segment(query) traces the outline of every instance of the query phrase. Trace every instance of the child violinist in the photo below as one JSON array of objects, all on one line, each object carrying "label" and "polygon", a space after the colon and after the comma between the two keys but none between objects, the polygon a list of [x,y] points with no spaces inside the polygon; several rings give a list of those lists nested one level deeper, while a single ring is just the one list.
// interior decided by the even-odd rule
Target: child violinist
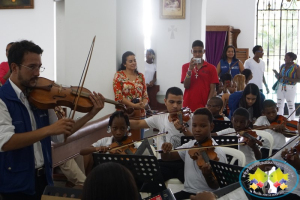
[{"label": "child violinist", "polygon": [[[250,130],[249,127],[250,122],[249,119],[249,112],[244,108],[240,108],[236,109],[233,115],[231,120],[233,127],[234,128],[228,128],[223,130],[216,133],[212,133],[212,135],[216,136],[217,135],[219,136],[228,134],[228,136],[236,135],[239,131],[244,131],[248,129]],[[262,159],[261,158],[261,153],[257,145],[256,144],[255,140],[249,138],[247,142],[246,141],[247,145],[240,145],[238,146],[239,150],[243,152],[245,154],[246,160],[246,165],[256,160]]]},{"label": "child violinist", "polygon": [[105,137],[92,144],[92,146],[85,148],[80,151],[80,154],[85,156],[84,159],[86,174],[88,174],[92,168],[93,165],[92,156],[91,154],[94,152],[100,152],[105,153],[109,151],[110,149],[110,145],[115,142],[120,143],[128,138],[128,131],[130,130],[130,126],[129,119],[127,115],[125,115],[123,111],[116,111],[110,116],[108,130],[107,128],[107,132],[112,134],[112,136],[110,137]]},{"label": "child violinist", "polygon": [[[211,191],[216,190],[219,186],[217,181],[213,173],[210,164],[206,163],[199,167],[197,160],[193,160],[189,154],[189,152],[194,150],[172,151],[172,144],[167,142],[162,144],[162,148],[163,152],[161,155],[163,160],[167,161],[176,160],[182,159],[185,163],[184,172],[185,179],[184,186],[184,190],[180,192],[174,194],[176,199],[189,199],[190,195],[194,195],[200,191]],[[192,132],[195,138],[195,139],[177,148],[189,148],[193,147],[197,144],[201,145],[202,144],[211,141],[213,145],[217,145],[211,137],[210,133],[214,126],[212,122],[213,117],[210,111],[206,108],[200,108],[195,111],[192,120]],[[224,153],[219,147],[214,148],[214,152],[217,157],[219,162],[227,163],[226,157]]]},{"label": "child violinist", "polygon": [[222,99],[221,99],[217,97],[213,97],[208,101],[206,106],[211,113],[212,113],[213,117],[213,119],[218,120],[225,121],[229,121],[229,119],[225,116],[224,115],[222,112],[223,103]]},{"label": "child violinist", "polygon": [[[264,116],[260,116],[254,124],[254,128],[269,127],[269,129],[264,130],[268,132],[273,136],[274,140],[274,141],[272,153],[273,154],[279,150],[285,143],[285,136],[287,137],[291,137],[291,135],[286,135],[283,133],[286,128],[284,124],[279,123],[281,124],[275,122],[277,121],[279,116],[277,114],[278,110],[276,104],[273,100],[265,100],[263,103],[263,108],[262,112]],[[261,149],[262,157],[263,159],[268,157],[270,145],[268,141],[269,140],[267,140],[263,142],[263,146]],[[270,124],[275,123],[274,126]]]}]

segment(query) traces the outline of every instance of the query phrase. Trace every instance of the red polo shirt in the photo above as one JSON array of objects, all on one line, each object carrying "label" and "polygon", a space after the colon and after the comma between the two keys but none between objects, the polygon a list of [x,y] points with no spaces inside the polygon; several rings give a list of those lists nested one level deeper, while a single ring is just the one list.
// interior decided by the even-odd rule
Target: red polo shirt
[{"label": "red polo shirt", "polygon": [[0,81],[2,84],[3,86],[4,84],[4,83],[7,81],[3,79],[3,78],[9,70],[9,67],[8,62],[2,62],[0,65]]},{"label": "red polo shirt", "polygon": [[[183,106],[185,107],[189,107],[193,112],[198,108],[205,107],[207,103],[210,90],[210,84],[218,84],[219,82],[217,71],[215,66],[205,61],[204,61],[203,65],[196,73],[196,69],[195,67],[192,71],[191,78],[190,87],[189,89],[185,89],[184,93],[183,102]],[[189,63],[187,63],[182,66],[181,83],[184,83],[184,80],[189,67]],[[196,74],[198,74],[198,76],[196,79]]]}]

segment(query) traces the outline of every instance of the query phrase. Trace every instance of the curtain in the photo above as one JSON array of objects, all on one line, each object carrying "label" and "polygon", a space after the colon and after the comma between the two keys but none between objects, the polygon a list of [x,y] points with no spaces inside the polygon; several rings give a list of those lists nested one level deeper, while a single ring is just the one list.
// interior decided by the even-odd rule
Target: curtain
[{"label": "curtain", "polygon": [[221,58],[222,54],[225,44],[227,33],[226,31],[206,31],[206,57],[207,61],[215,66],[218,64]]}]

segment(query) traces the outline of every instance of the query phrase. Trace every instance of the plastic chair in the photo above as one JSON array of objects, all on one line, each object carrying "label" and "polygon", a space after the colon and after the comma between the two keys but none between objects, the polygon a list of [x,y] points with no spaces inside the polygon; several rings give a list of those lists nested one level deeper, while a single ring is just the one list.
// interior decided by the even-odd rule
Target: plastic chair
[{"label": "plastic chair", "polygon": [[269,141],[270,145],[269,156],[273,155],[272,154],[273,147],[274,141],[274,139],[272,135],[268,132],[261,130],[255,130],[256,134],[260,136],[264,139],[267,139]]},{"label": "plastic chair", "polygon": [[233,148],[225,147],[217,147],[219,148],[227,155],[229,155],[233,157],[230,162],[228,161],[230,163],[227,163],[233,165],[236,160],[240,161],[239,162],[239,166],[244,167],[246,162],[246,159],[244,153],[239,150]]}]

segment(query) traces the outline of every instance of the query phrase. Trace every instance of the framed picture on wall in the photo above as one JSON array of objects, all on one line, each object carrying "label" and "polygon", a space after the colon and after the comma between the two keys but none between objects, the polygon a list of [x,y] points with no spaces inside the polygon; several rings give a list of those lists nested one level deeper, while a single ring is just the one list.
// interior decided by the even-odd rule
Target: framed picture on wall
[{"label": "framed picture on wall", "polygon": [[0,0],[0,9],[33,9],[34,7],[34,0]]},{"label": "framed picture on wall", "polygon": [[160,18],[165,19],[185,19],[185,10],[186,0],[160,0]]}]

